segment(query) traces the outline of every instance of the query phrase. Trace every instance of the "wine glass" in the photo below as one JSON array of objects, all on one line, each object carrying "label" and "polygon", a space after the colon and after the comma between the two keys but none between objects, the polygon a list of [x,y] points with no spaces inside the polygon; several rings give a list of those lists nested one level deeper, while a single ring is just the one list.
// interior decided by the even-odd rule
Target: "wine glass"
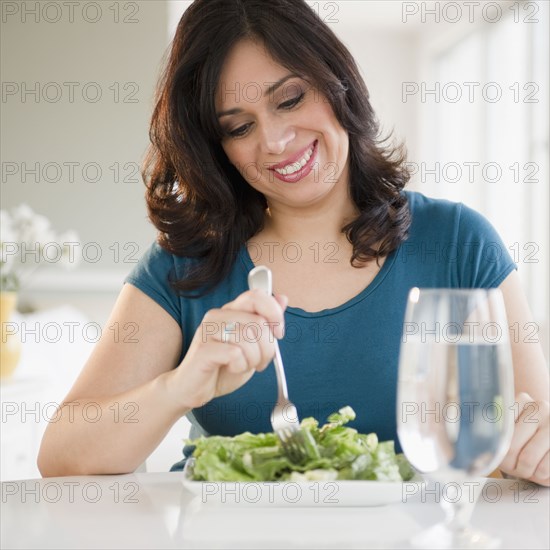
[{"label": "wine glass", "polygon": [[[401,341],[397,395],[397,420],[399,441],[408,460],[427,479],[434,483],[447,519],[415,536],[410,542],[414,548],[499,548],[499,539],[473,529],[469,524],[473,504],[466,502],[477,476],[487,476],[500,464],[509,448],[514,426],[513,404],[514,396],[512,362],[507,320],[502,295],[499,289],[421,289],[414,287],[409,293]],[[443,492],[453,487],[452,497]]]}]

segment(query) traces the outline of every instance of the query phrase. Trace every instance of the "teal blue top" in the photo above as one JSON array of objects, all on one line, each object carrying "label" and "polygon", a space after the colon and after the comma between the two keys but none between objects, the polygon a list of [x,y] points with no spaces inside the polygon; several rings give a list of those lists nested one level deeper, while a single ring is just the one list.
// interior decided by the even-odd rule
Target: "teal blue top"
[{"label": "teal blue top", "polygon": [[[435,288],[496,288],[516,267],[501,239],[493,227],[482,215],[460,203],[429,198],[419,193],[406,191],[412,217],[409,238],[388,256],[373,281],[354,297],[337,307],[313,312],[289,306],[285,313],[286,334],[280,345],[286,372],[289,396],[297,407],[300,418],[314,416],[323,424],[329,414],[348,404],[357,412],[357,419],[349,425],[364,433],[376,432],[380,440],[394,440],[400,452],[396,429],[396,391],[398,358],[407,294],[412,287]],[[181,278],[190,259],[171,255],[154,242],[125,280],[140,289],[164,308],[180,325],[183,336],[182,359],[198,326],[208,309],[222,307],[247,289],[247,274],[254,266],[246,247],[242,247],[228,277],[206,296],[196,299],[179,297],[168,284],[169,272]],[[257,373],[241,388],[192,411],[188,416],[193,426],[190,436],[195,437],[201,434],[234,435],[246,431],[255,433],[271,431],[270,413],[276,400],[276,381],[274,369],[271,365],[261,373]],[[180,469],[185,459],[172,468]]]}]

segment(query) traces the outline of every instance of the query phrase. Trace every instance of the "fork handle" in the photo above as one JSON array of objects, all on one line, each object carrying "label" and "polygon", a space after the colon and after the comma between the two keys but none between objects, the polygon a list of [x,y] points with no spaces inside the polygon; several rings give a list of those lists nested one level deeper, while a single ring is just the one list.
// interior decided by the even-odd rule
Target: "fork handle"
[{"label": "fork handle", "polygon": [[[270,269],[265,266],[257,266],[248,273],[248,285],[250,289],[261,289],[269,295],[272,295],[272,274]],[[278,402],[282,401],[281,396],[288,401],[288,393],[286,379],[278,342],[278,340],[274,337],[275,354],[273,360],[275,367],[279,397]]]},{"label": "fork handle", "polygon": [[273,360],[274,362],[277,380],[279,398],[278,401],[281,402],[281,396],[288,401],[288,393],[285,374],[283,366],[279,347],[277,338],[275,341],[275,355]]}]

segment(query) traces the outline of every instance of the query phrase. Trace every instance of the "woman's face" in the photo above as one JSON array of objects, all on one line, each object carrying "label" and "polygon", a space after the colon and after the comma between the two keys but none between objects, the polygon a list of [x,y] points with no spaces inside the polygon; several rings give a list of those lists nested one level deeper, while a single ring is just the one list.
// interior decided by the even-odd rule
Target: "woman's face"
[{"label": "woman's face", "polygon": [[[324,200],[333,200],[335,193],[347,193],[349,140],[347,132],[341,127],[326,97],[300,76],[294,75],[273,60],[259,43],[246,40],[238,43],[229,53],[224,65],[216,93],[216,109],[224,134],[221,144],[228,158],[249,184],[265,196],[271,208],[277,203],[298,207],[310,206]],[[277,82],[283,82],[275,89],[269,89]]]}]

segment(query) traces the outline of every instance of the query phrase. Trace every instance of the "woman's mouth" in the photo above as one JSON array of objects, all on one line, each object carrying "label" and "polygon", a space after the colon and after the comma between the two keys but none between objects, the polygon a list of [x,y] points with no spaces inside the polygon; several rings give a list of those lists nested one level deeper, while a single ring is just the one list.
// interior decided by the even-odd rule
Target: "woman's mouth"
[{"label": "woman's mouth", "polygon": [[318,141],[316,140],[301,157],[297,160],[284,166],[270,169],[277,179],[289,183],[296,183],[308,175],[311,171],[316,160],[318,151]]}]

